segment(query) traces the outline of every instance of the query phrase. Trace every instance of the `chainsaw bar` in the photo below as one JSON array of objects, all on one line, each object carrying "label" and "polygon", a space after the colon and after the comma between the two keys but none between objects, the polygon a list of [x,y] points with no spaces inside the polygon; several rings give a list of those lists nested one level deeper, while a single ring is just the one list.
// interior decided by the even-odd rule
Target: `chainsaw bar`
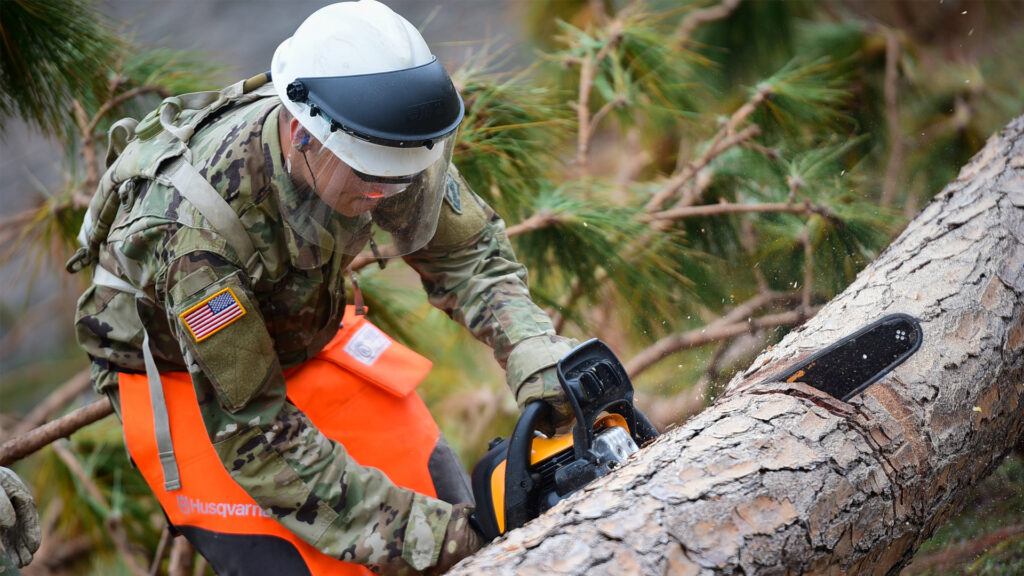
[{"label": "chainsaw bar", "polygon": [[923,334],[919,321],[908,314],[892,314],[878,320],[804,359],[789,366],[780,373],[772,376],[761,382],[802,382],[827,393],[845,402],[879,380],[914,354],[921,346]]}]

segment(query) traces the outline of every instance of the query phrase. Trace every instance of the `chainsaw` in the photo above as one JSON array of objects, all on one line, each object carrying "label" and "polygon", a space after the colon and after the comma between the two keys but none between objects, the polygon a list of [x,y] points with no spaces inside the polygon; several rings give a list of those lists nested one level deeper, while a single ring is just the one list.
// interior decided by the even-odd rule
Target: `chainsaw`
[{"label": "chainsaw", "polygon": [[537,428],[549,418],[552,408],[546,402],[532,402],[524,408],[509,439],[493,439],[488,451],[472,470],[472,485],[477,507],[471,520],[488,541],[531,520],[587,484],[622,464],[641,447],[658,436],[657,430],[634,405],[632,384],[624,368],[612,351],[601,340],[593,339],[575,348],[558,362],[558,377],[573,409],[575,423],[571,432],[547,437]]},{"label": "chainsaw", "polygon": [[[509,439],[493,439],[488,451],[474,467],[471,478],[477,508],[471,519],[476,529],[489,541],[528,522],[592,481],[624,463],[631,455],[658,436],[657,430],[633,404],[633,386],[624,368],[612,351],[601,340],[593,339],[576,348],[560,360],[557,367],[559,381],[569,400],[575,416],[575,423],[570,433],[548,437],[537,429],[550,416],[551,406],[543,402],[534,402],[524,408]],[[805,383],[843,401],[848,401],[912,356],[921,346],[923,335],[919,320],[906,314],[891,314],[872,323],[774,374],[761,382]]]}]

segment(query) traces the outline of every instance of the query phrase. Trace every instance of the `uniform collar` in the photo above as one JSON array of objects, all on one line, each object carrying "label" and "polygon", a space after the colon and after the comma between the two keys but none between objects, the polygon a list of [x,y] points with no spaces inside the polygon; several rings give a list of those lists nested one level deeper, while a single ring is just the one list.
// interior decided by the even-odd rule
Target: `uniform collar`
[{"label": "uniform collar", "polygon": [[[278,124],[281,107],[277,106],[269,115],[264,123],[262,136],[268,158],[269,176],[270,185],[278,199],[284,227],[284,234],[292,264],[299,269],[312,269],[321,267],[330,257],[333,252],[335,243],[335,235],[324,227],[309,221],[308,217],[304,218],[298,209],[306,205],[300,189],[293,182],[285,167],[283,151],[279,135]],[[310,233],[300,235],[297,231],[301,226],[303,230],[315,231],[315,235]]]}]

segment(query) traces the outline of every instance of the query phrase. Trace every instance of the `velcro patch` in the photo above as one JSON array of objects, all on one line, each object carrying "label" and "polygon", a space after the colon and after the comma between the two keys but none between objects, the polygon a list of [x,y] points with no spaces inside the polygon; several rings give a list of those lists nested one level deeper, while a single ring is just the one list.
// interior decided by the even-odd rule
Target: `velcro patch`
[{"label": "velcro patch", "polygon": [[368,366],[372,366],[386,349],[390,346],[391,342],[378,328],[366,322],[351,338],[344,348],[345,352],[357,360]]},{"label": "velcro patch", "polygon": [[449,173],[446,178],[445,191],[445,197],[452,209],[457,214],[462,214],[461,195],[460,185]]},{"label": "velcro patch", "polygon": [[224,288],[181,314],[180,317],[184,325],[188,328],[196,342],[201,342],[243,316],[246,312],[230,288]]}]

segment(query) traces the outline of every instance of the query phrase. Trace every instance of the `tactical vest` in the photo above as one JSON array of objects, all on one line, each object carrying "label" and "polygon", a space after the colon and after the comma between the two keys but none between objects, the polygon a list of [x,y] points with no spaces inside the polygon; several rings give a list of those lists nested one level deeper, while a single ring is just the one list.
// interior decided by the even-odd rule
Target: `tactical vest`
[{"label": "tactical vest", "polygon": [[[118,212],[131,209],[135,199],[135,189],[140,179],[151,180],[174,188],[204,216],[233,249],[254,283],[261,277],[263,268],[259,255],[237,214],[192,164],[192,153],[187,143],[205,120],[218,112],[276,94],[267,74],[261,74],[217,91],[196,92],[167,98],[140,122],[131,118],[119,119],[108,132],[107,169],[88,207],[78,239],[81,246],[66,264],[67,271],[75,273],[93,264],[93,283],[134,295],[137,300],[147,299],[147,295],[98,264],[100,247],[106,240]],[[160,451],[165,487],[169,490],[180,488],[180,483],[163,390],[149,342],[149,335],[145,332],[142,348],[152,406],[155,434]]]},{"label": "tactical vest", "polygon": [[[107,169],[88,207],[78,239],[81,246],[66,264],[67,271],[75,273],[98,261],[99,248],[106,239],[119,210],[131,207],[138,178],[152,180],[176,188],[227,240],[244,264],[251,277],[257,279],[261,268],[258,255],[240,220],[224,199],[192,166],[192,153],[187,144],[202,123],[214,113],[276,94],[267,74],[261,74],[218,91],[197,92],[167,98],[140,122],[132,118],[124,118],[115,123],[108,132],[108,146],[105,160]],[[117,289],[125,283],[118,281]],[[98,266],[96,272],[104,276]]]},{"label": "tactical vest", "polygon": [[[119,379],[126,442],[130,455],[158,499],[172,525],[192,543],[220,576],[273,574],[302,575],[371,575],[365,567],[340,561],[323,554],[286,529],[253,501],[224,468],[207,436],[194,389],[188,372],[163,373],[162,382],[173,440],[180,466],[181,489],[170,491],[162,484],[163,472],[153,418],[154,410],[141,375],[121,373]],[[414,389],[430,370],[431,362],[388,337],[349,306],[339,333],[316,357],[285,372],[288,400],[305,413],[324,435],[343,444],[351,457],[361,465],[379,468],[396,484],[435,498],[442,487],[432,458],[441,433],[428,410]]]}]

